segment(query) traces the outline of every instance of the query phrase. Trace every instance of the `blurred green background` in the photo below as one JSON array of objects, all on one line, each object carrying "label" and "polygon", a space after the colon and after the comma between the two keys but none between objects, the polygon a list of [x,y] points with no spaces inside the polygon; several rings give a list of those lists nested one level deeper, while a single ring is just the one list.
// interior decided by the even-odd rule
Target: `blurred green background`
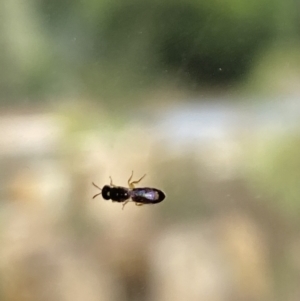
[{"label": "blurred green background", "polygon": [[[174,301],[178,300],[235,301],[277,300],[298,301],[300,297],[300,219],[300,5],[298,1],[260,0],[247,1],[147,0],[88,0],[84,1],[52,0],[1,0],[0,5],[0,198],[0,300],[32,300]],[[166,201],[157,205],[137,207],[130,202],[122,212],[120,205],[91,197],[98,192],[91,184],[106,185],[111,175],[115,184],[125,186],[133,169],[136,179],[147,173],[140,185],[161,188],[167,195]]]}]

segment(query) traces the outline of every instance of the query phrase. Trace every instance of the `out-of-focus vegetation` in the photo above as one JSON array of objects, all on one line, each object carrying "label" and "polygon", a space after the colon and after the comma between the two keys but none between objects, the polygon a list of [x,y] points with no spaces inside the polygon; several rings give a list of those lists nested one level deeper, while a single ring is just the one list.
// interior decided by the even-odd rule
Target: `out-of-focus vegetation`
[{"label": "out-of-focus vegetation", "polygon": [[299,39],[299,28],[296,3],[285,1],[256,0],[249,2],[232,0],[224,1],[147,1],[126,0],[122,1],[65,1],[33,0],[25,4],[18,0],[3,0],[1,39],[2,43],[0,81],[2,101],[19,100],[24,94],[28,96],[28,100],[44,99],[51,93],[61,96],[75,97],[81,95],[108,98],[127,95],[129,99],[139,91],[143,92],[152,87],[173,86],[198,89],[210,86],[231,86],[246,79],[254,64],[258,63],[259,54],[274,42]]},{"label": "out-of-focus vegetation", "polygon": [[299,220],[300,204],[299,200],[300,192],[300,173],[300,160],[299,156],[300,146],[300,139],[299,135],[286,134],[259,142],[259,146],[255,150],[251,149],[251,156],[249,159],[249,169],[251,177],[251,181],[254,186],[256,191],[273,199],[275,208],[284,214],[289,218],[293,219],[296,224],[300,226]]},{"label": "out-of-focus vegetation", "polygon": [[279,94],[288,95],[293,95],[297,94],[299,90],[300,71],[300,56],[299,47],[300,49],[299,39],[297,40],[284,39],[278,42],[262,52],[257,62],[250,72],[247,89],[250,93],[253,90],[264,95],[271,95],[275,96]]}]

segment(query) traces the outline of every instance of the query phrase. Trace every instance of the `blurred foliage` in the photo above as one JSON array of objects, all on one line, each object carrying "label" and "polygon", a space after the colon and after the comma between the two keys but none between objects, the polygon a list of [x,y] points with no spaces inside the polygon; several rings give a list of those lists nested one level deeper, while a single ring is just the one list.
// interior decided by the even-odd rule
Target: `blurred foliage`
[{"label": "blurred foliage", "polygon": [[249,75],[249,79],[247,82],[247,86],[248,90],[257,91],[270,95],[291,95],[295,94],[299,91],[300,73],[300,51],[299,53],[300,46],[299,41],[290,41],[288,42],[278,42],[262,52],[260,57]]},{"label": "blurred foliage", "polygon": [[286,135],[275,139],[268,139],[262,142],[260,147],[255,150],[252,154],[252,159],[249,161],[251,165],[251,179],[255,191],[259,191],[264,195],[268,196],[273,200],[277,202],[279,210],[298,221],[300,209],[299,197],[300,193],[300,159],[299,155],[300,149],[300,137],[296,135]]},{"label": "blurred foliage", "polygon": [[287,32],[297,38],[297,19],[293,9],[293,3],[267,0],[246,2],[241,0],[213,1],[180,0],[172,1],[129,0],[121,1],[92,0],[84,1],[51,1],[47,0],[26,2],[5,0],[1,25],[3,32],[0,37],[3,48],[0,57],[2,68],[0,75],[0,82],[2,101],[9,101],[25,95],[33,99],[42,99],[49,95],[121,96],[123,99],[126,93],[129,100],[133,92],[142,91],[147,88],[175,81],[197,87],[232,84],[243,79],[248,73],[257,54],[273,37],[287,37]]},{"label": "blurred foliage", "polygon": [[[170,159],[169,161],[162,162],[157,166],[161,179],[159,179],[163,184],[165,191],[168,191],[167,200],[165,201],[172,200],[167,206],[162,206],[162,215],[168,220],[177,220],[194,219],[209,214],[209,209],[203,201],[202,191],[202,186],[200,183],[197,173],[197,167],[194,154],[192,154],[183,158]],[[180,183],[180,185],[174,185],[174,183]]]},{"label": "blurred foliage", "polygon": [[121,85],[128,80],[128,84],[147,85],[154,80],[161,81],[170,78],[178,78],[197,85],[210,84],[225,84],[241,78],[248,71],[252,60],[257,51],[272,35],[272,10],[269,1],[256,1],[258,5],[228,2],[222,3],[215,2],[181,1],[167,1],[163,2],[143,1],[126,1],[112,7],[103,27],[99,26],[99,35],[104,37],[96,42],[95,52],[99,55],[99,60],[104,57],[105,62],[118,65],[113,78]]}]

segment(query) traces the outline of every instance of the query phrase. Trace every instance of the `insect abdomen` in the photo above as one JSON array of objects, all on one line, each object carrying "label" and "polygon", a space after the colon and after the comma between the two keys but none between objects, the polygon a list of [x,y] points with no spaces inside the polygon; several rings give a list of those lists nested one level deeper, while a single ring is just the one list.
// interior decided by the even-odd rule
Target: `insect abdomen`
[{"label": "insect abdomen", "polygon": [[164,200],[165,196],[165,194],[161,191],[157,189],[153,188],[149,188],[148,187],[144,188],[136,188],[131,191],[131,199],[137,203],[148,204],[153,204],[158,203]]}]

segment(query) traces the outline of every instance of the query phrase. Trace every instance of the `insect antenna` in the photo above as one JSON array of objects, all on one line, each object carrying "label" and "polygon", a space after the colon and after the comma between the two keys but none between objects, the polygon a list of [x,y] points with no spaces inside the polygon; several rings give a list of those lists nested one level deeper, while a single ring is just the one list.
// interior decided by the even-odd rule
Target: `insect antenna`
[{"label": "insect antenna", "polygon": [[94,186],[100,190],[100,192],[99,193],[94,195],[93,198],[93,199],[99,195],[101,194],[102,190],[101,188],[94,183],[92,181],[93,186]]}]

